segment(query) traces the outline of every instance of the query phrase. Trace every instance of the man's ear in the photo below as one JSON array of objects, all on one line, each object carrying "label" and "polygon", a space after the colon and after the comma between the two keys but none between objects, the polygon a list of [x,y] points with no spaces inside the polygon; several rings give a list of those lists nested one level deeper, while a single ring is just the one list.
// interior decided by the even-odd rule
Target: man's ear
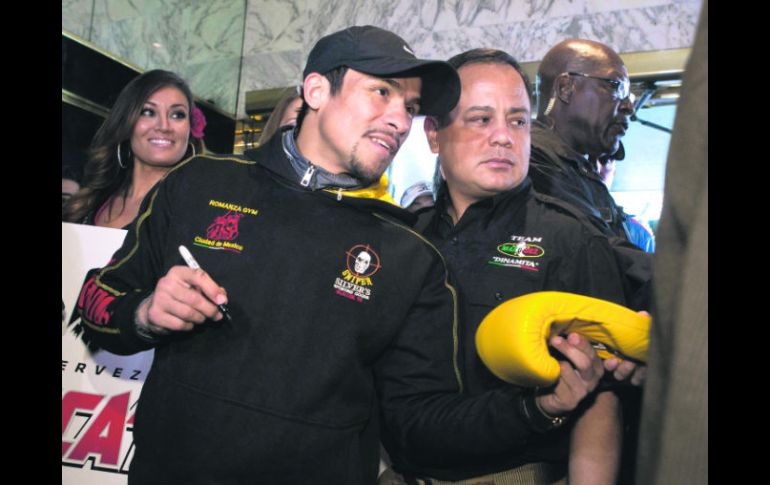
[{"label": "man's ear", "polygon": [[571,75],[563,74],[556,78],[554,85],[555,95],[557,97],[564,103],[569,104],[574,91],[574,81]]},{"label": "man's ear", "polygon": [[305,101],[308,105],[308,109],[316,110],[320,108],[329,97],[330,87],[328,79],[324,76],[318,73],[313,72],[306,77],[303,83],[303,96]]},{"label": "man's ear", "polygon": [[432,152],[436,154],[439,152],[439,143],[437,138],[438,132],[438,121],[435,117],[431,116],[426,116],[423,127],[428,141],[429,146]]}]

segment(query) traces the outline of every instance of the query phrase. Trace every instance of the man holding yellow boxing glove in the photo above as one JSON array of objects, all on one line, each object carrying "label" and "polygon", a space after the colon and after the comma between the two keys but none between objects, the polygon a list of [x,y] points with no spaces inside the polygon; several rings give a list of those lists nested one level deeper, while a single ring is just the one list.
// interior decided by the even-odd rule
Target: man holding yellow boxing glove
[{"label": "man holding yellow boxing glove", "polygon": [[[394,466],[407,483],[457,483],[461,484],[548,483],[592,484],[615,483],[618,473],[621,433],[618,401],[612,392],[595,392],[605,368],[587,339],[575,333],[551,338],[549,343],[561,357],[559,378],[554,385],[538,388],[515,386],[496,378],[478,358],[473,338],[481,321],[492,309],[513,297],[549,289],[577,293],[624,304],[621,275],[607,239],[586,220],[585,216],[565,203],[535,193],[527,176],[530,146],[530,89],[517,62],[505,52],[489,49],[474,49],[448,60],[459,71],[462,87],[459,104],[446,117],[425,119],[425,129],[431,150],[439,155],[441,173],[445,181],[439,188],[436,207],[420,213],[419,229],[442,251],[459,292],[459,328],[457,339],[465,394],[482,401],[489,395],[490,407],[479,405],[463,414],[447,405],[446,434],[431,428],[432,422],[424,422],[422,437],[403,434],[405,418],[385,405],[383,414],[387,431],[382,438]],[[635,364],[607,361],[607,368],[625,379],[636,370]],[[511,406],[507,411],[493,404],[500,394],[509,394]],[[473,422],[474,430],[464,430],[459,422]],[[517,436],[510,436],[510,429],[517,429]],[[425,356],[439,361],[443,356]],[[504,434],[499,423],[506,423]]]}]

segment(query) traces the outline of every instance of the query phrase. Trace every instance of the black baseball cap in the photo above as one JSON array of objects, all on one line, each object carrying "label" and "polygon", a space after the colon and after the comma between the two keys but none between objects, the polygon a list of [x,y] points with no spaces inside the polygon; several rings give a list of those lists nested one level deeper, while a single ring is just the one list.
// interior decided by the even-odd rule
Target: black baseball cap
[{"label": "black baseball cap", "polygon": [[344,66],[369,75],[380,77],[420,77],[422,82],[421,93],[420,114],[439,116],[450,112],[457,103],[460,95],[460,80],[454,68],[444,61],[418,59],[407,43],[399,36],[391,32],[371,25],[350,27],[321,38],[311,50],[303,74],[303,78],[314,72],[324,74],[336,68]]}]

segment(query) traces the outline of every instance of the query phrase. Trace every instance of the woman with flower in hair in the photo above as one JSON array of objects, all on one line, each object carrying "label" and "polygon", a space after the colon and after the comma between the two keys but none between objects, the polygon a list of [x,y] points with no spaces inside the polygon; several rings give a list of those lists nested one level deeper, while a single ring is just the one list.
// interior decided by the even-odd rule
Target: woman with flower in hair
[{"label": "woman with flower in hair", "polygon": [[167,172],[181,161],[203,151],[202,136],[206,122],[202,112],[194,105],[192,93],[186,82],[174,73],[162,70],[151,70],[135,78],[121,91],[108,116],[93,138],[89,151],[89,161],[85,164],[82,188],[62,207],[62,220],[106,227],[125,228],[137,217],[142,199]]}]

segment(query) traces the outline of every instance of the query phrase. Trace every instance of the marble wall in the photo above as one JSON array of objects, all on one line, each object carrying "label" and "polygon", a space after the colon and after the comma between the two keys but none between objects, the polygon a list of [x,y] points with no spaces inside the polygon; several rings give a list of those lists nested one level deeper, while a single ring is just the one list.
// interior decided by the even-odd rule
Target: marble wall
[{"label": "marble wall", "polygon": [[92,15],[94,0],[62,0],[62,29],[78,36],[84,39],[90,39]]},{"label": "marble wall", "polygon": [[300,83],[305,57],[319,37],[350,25],[372,24],[394,31],[407,40],[418,56],[445,59],[459,52],[476,47],[492,47],[506,50],[523,62],[539,60],[550,46],[567,37],[583,37],[599,40],[622,52],[643,51],[689,47],[692,41],[701,4],[700,0],[396,0],[390,2],[366,0],[62,0],[62,27],[145,69],[159,67],[176,70],[188,79],[197,95],[212,100],[225,111],[243,118],[245,92]]},{"label": "marble wall", "polygon": [[159,68],[175,71],[187,80],[196,95],[211,102],[226,113],[234,116],[239,88],[244,26],[245,0],[62,0],[62,29],[73,33],[143,70]]},{"label": "marble wall", "polygon": [[584,37],[602,41],[620,52],[643,51],[689,47],[692,41],[700,7],[700,0],[629,0],[619,1],[581,0],[398,0],[390,2],[357,0],[273,0],[261,1],[249,0],[243,54],[243,70],[238,113],[243,114],[243,95],[246,91],[270,88],[300,83],[305,57],[319,37],[350,25],[373,24],[393,31],[404,37],[419,57],[446,59],[457,53],[476,47],[492,47],[506,50],[523,62],[539,60],[551,46],[568,37]]}]

